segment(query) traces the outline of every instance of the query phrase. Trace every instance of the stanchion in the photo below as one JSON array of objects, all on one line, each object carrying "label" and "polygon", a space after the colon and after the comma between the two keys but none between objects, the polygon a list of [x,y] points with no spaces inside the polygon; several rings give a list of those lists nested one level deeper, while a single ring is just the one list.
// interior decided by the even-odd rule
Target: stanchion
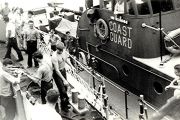
[{"label": "stanchion", "polygon": [[144,109],[146,119],[148,119],[148,117],[147,106],[145,104]]},{"label": "stanchion", "polygon": [[126,115],[126,119],[128,119],[128,106],[127,103],[128,105],[127,101],[127,97],[129,94],[129,92],[127,91],[124,92],[125,96],[125,109]]},{"label": "stanchion", "polygon": [[104,97],[104,108],[106,116],[106,119],[108,120],[109,119],[109,115],[108,104],[108,96],[106,94]]},{"label": "stanchion", "polygon": [[[148,117],[147,112],[147,108],[144,101],[144,96],[142,95],[140,95],[139,103],[140,109],[139,120],[147,120]],[[145,118],[144,116],[145,114]]]}]

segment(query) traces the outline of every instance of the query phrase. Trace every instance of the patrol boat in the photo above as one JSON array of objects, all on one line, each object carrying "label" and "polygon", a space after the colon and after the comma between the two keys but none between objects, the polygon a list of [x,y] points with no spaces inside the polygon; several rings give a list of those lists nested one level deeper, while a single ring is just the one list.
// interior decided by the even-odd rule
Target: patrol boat
[{"label": "patrol boat", "polygon": [[96,63],[97,61],[96,71],[110,79],[112,83],[113,82],[124,87],[132,92],[137,95],[143,94],[148,102],[158,107],[162,106],[166,101],[169,98],[174,95],[172,90],[165,91],[164,88],[173,80],[175,76],[174,71],[174,65],[179,64],[180,59],[178,54],[179,52],[179,31],[180,23],[179,25],[180,13],[180,1],[172,0],[124,0],[123,6],[124,8],[124,14],[118,15],[114,14],[116,1],[114,0],[99,0],[99,4],[93,6],[93,0],[86,0],[87,8],[88,8],[81,16],[78,23],[77,33],[80,56],[80,59],[83,59],[82,54],[86,56],[84,58],[90,65],[91,61],[89,58],[95,58]]}]

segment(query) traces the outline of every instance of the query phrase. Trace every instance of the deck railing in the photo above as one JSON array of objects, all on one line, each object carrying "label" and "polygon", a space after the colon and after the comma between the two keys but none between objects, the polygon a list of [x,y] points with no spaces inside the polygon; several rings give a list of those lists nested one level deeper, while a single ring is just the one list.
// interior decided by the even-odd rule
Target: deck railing
[{"label": "deck railing", "polygon": [[[79,72],[78,74],[83,78],[84,76],[80,73],[84,71],[84,74],[87,76],[85,77],[89,76],[89,80],[85,80],[86,85],[87,87],[87,82],[92,91],[93,90],[95,97],[96,95],[97,99],[99,94],[101,94],[100,91],[100,86],[101,88],[102,86],[106,88],[105,86],[106,84],[107,83],[111,85],[117,89],[121,92],[123,93],[124,99],[125,115],[122,115],[126,117],[123,119],[128,119],[128,98],[129,92],[127,90],[123,90],[123,89],[119,87],[114,83],[109,80],[102,75],[97,72],[98,71],[93,70],[93,68],[87,66],[77,60],[76,57],[69,54],[71,61],[73,61],[74,65],[76,69],[76,70],[80,70],[81,72],[77,71]],[[99,98],[102,102],[104,102],[103,99],[106,93],[106,89],[105,88],[102,92],[102,98]],[[99,111],[97,108],[97,111],[101,112],[100,108]],[[106,103],[102,103],[106,106],[105,104],[108,104]],[[110,109],[108,105],[107,107]],[[86,79],[88,78],[84,78]],[[97,87],[98,85],[99,87]]]}]

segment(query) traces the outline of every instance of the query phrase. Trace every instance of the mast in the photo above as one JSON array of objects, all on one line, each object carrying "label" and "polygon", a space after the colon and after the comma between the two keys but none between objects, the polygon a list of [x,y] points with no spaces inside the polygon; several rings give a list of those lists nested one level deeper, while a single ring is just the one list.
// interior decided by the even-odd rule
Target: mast
[{"label": "mast", "polygon": [[161,61],[162,63],[162,58],[163,52],[162,54],[163,50],[163,45],[162,32],[162,24],[161,11],[162,7],[161,2],[161,0],[159,0],[159,9],[160,7],[159,14],[159,20],[160,34],[160,51]]}]

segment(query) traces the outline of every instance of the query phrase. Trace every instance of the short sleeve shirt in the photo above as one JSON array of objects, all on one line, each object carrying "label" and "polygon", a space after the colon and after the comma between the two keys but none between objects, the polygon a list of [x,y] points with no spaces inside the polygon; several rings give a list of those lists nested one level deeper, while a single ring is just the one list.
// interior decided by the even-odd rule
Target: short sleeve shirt
[{"label": "short sleeve shirt", "polygon": [[11,32],[10,38],[15,37],[15,31],[16,27],[15,29],[15,24],[14,24],[10,22],[8,22],[6,28],[6,37],[8,37],[8,31],[12,31]]},{"label": "short sleeve shirt", "polygon": [[40,36],[37,30],[33,29],[28,29],[24,32],[26,33],[24,35],[26,36],[24,36],[27,41],[35,41],[40,38]]}]

